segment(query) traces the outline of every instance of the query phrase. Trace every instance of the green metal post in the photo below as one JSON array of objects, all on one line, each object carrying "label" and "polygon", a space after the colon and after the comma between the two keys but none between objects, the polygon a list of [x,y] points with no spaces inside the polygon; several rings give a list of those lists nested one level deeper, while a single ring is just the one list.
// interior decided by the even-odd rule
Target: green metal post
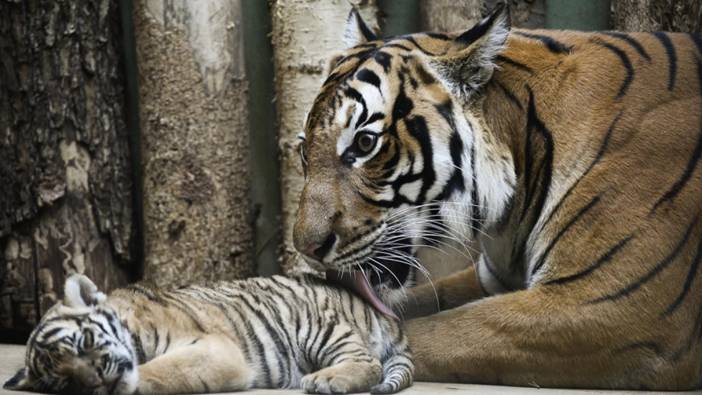
[{"label": "green metal post", "polygon": [[586,31],[601,30],[606,30],[610,29],[610,0],[546,0],[546,11],[545,24],[547,29],[565,29]]},{"label": "green metal post", "polygon": [[379,0],[378,5],[384,20],[382,31],[382,37],[388,37],[402,35],[416,32],[420,30],[420,17],[419,0]]},{"label": "green metal post", "polygon": [[279,273],[278,255],[281,233],[281,199],[279,165],[278,157],[279,153],[274,99],[272,47],[270,42],[271,22],[267,1],[257,0],[242,0],[242,14],[244,34],[244,48],[246,73],[249,85],[248,93],[250,161],[250,198],[252,203],[254,242],[254,251],[253,258],[259,275],[265,276]]}]

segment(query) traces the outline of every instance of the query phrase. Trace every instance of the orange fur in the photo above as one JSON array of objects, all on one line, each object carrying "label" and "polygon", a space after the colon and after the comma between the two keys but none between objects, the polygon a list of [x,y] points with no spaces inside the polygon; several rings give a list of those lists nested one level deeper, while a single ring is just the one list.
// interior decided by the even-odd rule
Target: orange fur
[{"label": "orange fur", "polygon": [[[366,185],[379,182],[380,172],[396,151],[421,156],[421,143],[407,127],[412,117],[425,117],[435,150],[449,140],[448,127],[434,106],[446,100],[460,104],[476,139],[476,158],[498,169],[490,180],[514,188],[495,219],[484,218],[479,238],[484,261],[478,267],[496,266],[504,275],[484,299],[480,271],[472,268],[436,284],[442,312],[405,323],[415,358],[418,379],[520,385],[676,390],[702,386],[702,222],[702,167],[699,163],[702,150],[702,38],[684,34],[628,34],[533,30],[513,30],[492,66],[477,58],[489,43],[481,37],[461,46],[458,33],[442,36],[420,34],[363,44],[331,74],[308,118],[309,177],[302,198],[294,239],[300,250],[335,231],[342,245],[364,233],[365,224],[383,223],[392,210],[380,205],[379,193]],[[333,118],[341,99],[332,97],[344,84],[354,87],[354,72],[364,66],[374,69],[395,98],[401,91],[413,101],[412,113],[399,121],[386,114],[385,128],[395,124],[398,136],[387,151],[357,167],[343,167],[332,148],[342,131]],[[416,315],[430,313],[435,295],[428,284],[414,290]],[[370,58],[359,57],[360,47],[386,53],[391,58],[391,70],[384,70]],[[463,87],[455,76],[472,77],[471,66],[476,70],[475,86]],[[322,268],[336,267],[334,259],[315,261]],[[489,28],[474,34],[493,34]]]}]

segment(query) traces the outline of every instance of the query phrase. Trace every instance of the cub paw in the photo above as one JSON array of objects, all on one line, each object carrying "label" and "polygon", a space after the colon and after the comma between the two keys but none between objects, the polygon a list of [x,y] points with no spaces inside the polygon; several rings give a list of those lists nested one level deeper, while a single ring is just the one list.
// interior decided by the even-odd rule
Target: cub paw
[{"label": "cub paw", "polygon": [[321,371],[304,376],[301,380],[301,387],[306,393],[315,394],[346,394],[352,392],[360,392],[367,391],[369,388],[359,388],[361,383],[355,383],[354,378],[348,375]]}]

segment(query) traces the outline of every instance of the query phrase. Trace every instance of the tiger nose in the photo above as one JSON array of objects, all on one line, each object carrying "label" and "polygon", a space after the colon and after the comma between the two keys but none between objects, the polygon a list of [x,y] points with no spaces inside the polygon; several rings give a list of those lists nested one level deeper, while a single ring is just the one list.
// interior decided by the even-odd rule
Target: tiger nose
[{"label": "tiger nose", "polygon": [[322,243],[311,243],[304,249],[303,253],[308,256],[316,259],[322,261],[325,256],[330,252],[336,241],[337,237],[332,231],[326,238]]}]

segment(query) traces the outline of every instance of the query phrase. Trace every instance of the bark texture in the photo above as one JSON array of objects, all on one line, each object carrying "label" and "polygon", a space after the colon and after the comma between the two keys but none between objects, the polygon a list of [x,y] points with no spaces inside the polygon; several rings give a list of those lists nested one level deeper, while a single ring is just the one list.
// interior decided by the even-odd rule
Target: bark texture
[{"label": "bark texture", "polygon": [[702,2],[698,0],[612,0],[613,12],[612,18],[614,30],[631,31],[661,31],[686,32],[700,34],[702,30]]},{"label": "bark texture", "polygon": [[377,4],[371,0],[356,1],[340,0],[271,0],[272,36],[276,84],[276,102],[279,121],[279,140],[281,156],[281,184],[283,227],[283,270],[288,271],[300,268],[305,265],[298,260],[292,242],[292,228],[304,179],[297,148],[299,143],[296,136],[303,128],[304,116],[309,109],[321,85],[323,77],[322,73],[327,61],[333,53],[343,49],[343,29],[352,4],[358,6],[366,22],[377,27]]},{"label": "bark texture", "polygon": [[125,283],[129,273],[135,269],[130,259],[130,246],[133,234],[130,156],[123,112],[123,78],[120,60],[121,38],[116,1],[104,0],[88,2],[77,0],[0,2],[0,180],[5,190],[0,196],[0,298],[0,329],[28,330],[36,320],[62,293],[61,288],[66,274],[76,272],[88,274],[101,288],[108,290]]},{"label": "bark texture", "polygon": [[204,2],[155,0],[136,1],[134,11],[140,84],[139,88],[144,182],[145,259],[144,278],[159,285],[198,282],[245,277],[254,273],[250,260],[251,230],[249,214],[248,183],[247,85],[244,70],[241,24],[241,2],[220,0]]},{"label": "bark texture", "polygon": [[[422,29],[426,31],[449,32],[467,30],[480,20],[502,0],[461,0],[457,1],[445,0],[420,0]],[[545,20],[545,0],[506,0],[509,4],[512,26],[524,28],[543,28]]]},{"label": "bark texture", "polygon": [[465,30],[470,28],[482,18],[482,0],[466,0],[462,1],[448,0],[422,0],[420,4],[421,10],[421,21],[422,31],[449,32]]}]

